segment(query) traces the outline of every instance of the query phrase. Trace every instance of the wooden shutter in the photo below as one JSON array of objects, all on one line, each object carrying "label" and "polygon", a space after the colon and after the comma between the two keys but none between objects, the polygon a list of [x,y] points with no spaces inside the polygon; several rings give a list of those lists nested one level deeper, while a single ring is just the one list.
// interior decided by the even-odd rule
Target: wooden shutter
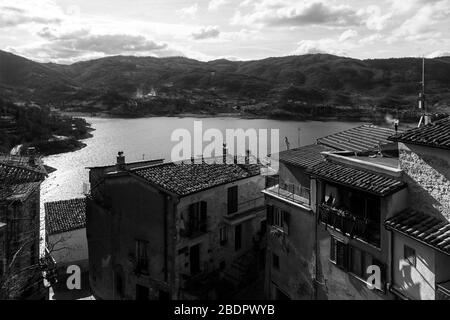
[{"label": "wooden shutter", "polygon": [[267,224],[269,225],[273,225],[273,221],[274,207],[270,205],[268,205],[267,208]]},{"label": "wooden shutter", "polygon": [[200,224],[202,231],[206,231],[207,212],[207,202],[205,201],[201,201],[200,204]]},{"label": "wooden shutter", "polygon": [[286,211],[282,211],[282,222],[283,230],[287,233],[289,233],[289,229],[290,213]]}]

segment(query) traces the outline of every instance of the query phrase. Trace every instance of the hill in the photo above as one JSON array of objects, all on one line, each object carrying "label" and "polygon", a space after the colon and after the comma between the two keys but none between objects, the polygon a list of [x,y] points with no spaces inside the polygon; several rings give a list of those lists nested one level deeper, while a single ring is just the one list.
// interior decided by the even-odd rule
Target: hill
[{"label": "hill", "polygon": [[[276,113],[314,115],[318,107],[378,108],[396,110],[409,110],[415,106],[421,77],[421,59],[413,58],[361,60],[324,54],[278,57],[252,61],[229,61],[224,59],[202,62],[182,57],[156,58],[152,57],[114,56],[66,65],[38,63],[0,50],[0,95],[16,100],[26,99],[56,106],[129,114],[197,112],[249,112],[254,114],[269,115]],[[450,57],[445,57],[426,60],[426,77],[428,100],[435,110],[447,110],[450,103]]]}]

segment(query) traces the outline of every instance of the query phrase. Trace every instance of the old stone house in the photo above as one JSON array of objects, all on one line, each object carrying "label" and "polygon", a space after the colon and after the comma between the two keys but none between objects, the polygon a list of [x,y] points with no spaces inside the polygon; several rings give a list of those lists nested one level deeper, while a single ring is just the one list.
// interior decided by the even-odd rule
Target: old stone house
[{"label": "old stone house", "polygon": [[399,154],[399,166],[403,173],[404,179],[408,186],[408,209],[401,214],[386,221],[386,226],[392,234],[393,241],[392,260],[392,290],[402,299],[450,299],[450,150],[450,118],[445,118],[436,122],[395,135],[391,140],[398,142]]},{"label": "old stone house", "polygon": [[35,164],[34,160],[23,157],[4,157],[0,162],[0,288],[0,296],[4,299],[40,299],[45,297],[46,291],[43,285],[43,279],[39,263],[40,225],[39,203],[40,199],[40,186],[46,175],[44,170],[39,166]]},{"label": "old stone house", "polygon": [[123,155],[119,154],[117,166],[90,169],[91,194],[87,201],[86,228],[88,242],[91,289],[96,297],[102,299],[181,299],[216,298],[239,289],[239,285],[253,279],[250,275],[257,275],[258,261],[265,256],[262,244],[265,228],[264,200],[260,193],[264,186],[264,179],[260,174],[258,164],[217,164],[205,161],[194,163],[190,161],[177,163],[137,163],[131,166],[125,162]]}]

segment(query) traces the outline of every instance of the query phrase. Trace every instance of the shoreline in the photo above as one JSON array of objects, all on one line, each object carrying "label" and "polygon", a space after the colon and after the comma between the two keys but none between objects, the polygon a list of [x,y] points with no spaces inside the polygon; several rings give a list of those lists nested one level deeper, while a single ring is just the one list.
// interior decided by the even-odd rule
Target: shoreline
[{"label": "shoreline", "polygon": [[[156,114],[149,114],[132,116],[111,114],[103,112],[93,114],[89,112],[66,111],[62,111],[61,114],[76,117],[90,118],[109,119],[139,119],[160,117],[181,118],[232,118],[254,120],[262,119],[263,120],[290,121],[298,121],[302,122],[313,121],[328,122],[332,121],[353,122],[364,122],[376,124],[387,124],[386,120],[383,118],[375,119],[371,119],[367,117],[340,117],[336,116],[324,117],[323,116],[314,118],[296,116],[288,117],[282,117],[260,116],[248,114],[232,113],[214,113],[209,114],[205,113],[183,113],[166,115]],[[403,124],[414,124],[414,121],[402,121]]]}]

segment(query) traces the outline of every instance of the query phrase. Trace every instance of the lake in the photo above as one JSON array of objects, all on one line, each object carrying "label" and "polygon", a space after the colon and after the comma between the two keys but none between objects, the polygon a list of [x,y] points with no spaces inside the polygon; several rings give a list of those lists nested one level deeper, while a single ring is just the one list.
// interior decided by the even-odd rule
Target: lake
[{"label": "lake", "polygon": [[203,132],[210,128],[216,128],[222,132],[225,138],[225,129],[279,129],[280,150],[286,150],[285,137],[287,137],[291,148],[303,145],[311,144],[321,137],[360,125],[362,123],[331,121],[327,122],[315,121],[285,121],[262,119],[220,118],[195,118],[157,117],[133,119],[103,118],[85,118],[94,129],[92,138],[82,140],[87,144],[85,148],[72,152],[49,156],[44,158],[44,163],[57,169],[44,182],[41,189],[41,203],[52,201],[68,199],[83,196],[83,183],[88,183],[88,171],[85,167],[110,165],[115,163],[117,151],[123,151],[127,162],[138,161],[144,159],[164,158],[169,162],[172,149],[177,143],[170,140],[173,131],[180,128],[187,129],[193,136],[194,120],[202,121]]}]

